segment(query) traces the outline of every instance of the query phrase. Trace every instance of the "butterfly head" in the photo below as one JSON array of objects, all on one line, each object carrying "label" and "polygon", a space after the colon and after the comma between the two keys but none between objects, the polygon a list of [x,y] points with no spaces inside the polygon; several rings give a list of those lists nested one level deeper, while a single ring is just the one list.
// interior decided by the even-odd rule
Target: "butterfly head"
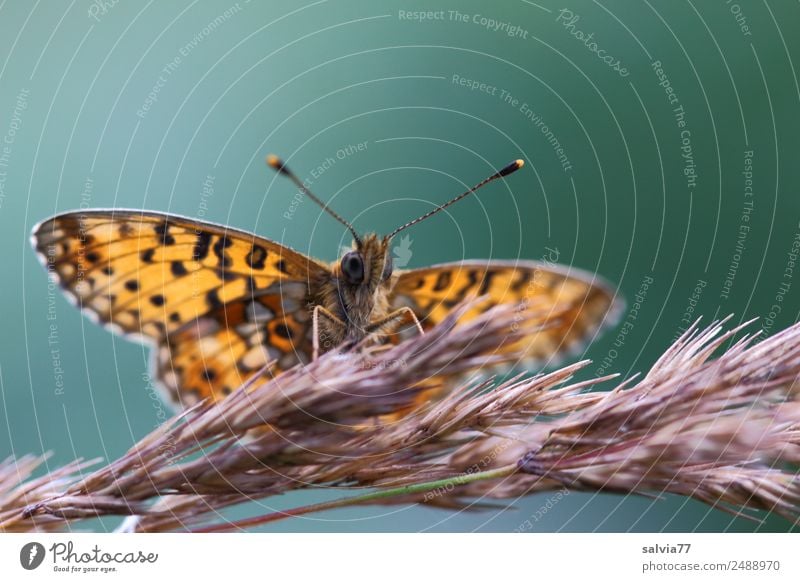
[{"label": "butterfly head", "polygon": [[374,234],[369,234],[355,240],[351,249],[342,256],[334,270],[335,276],[341,283],[354,289],[359,288],[370,294],[374,293],[381,285],[385,284],[390,280],[393,270],[392,258],[389,252],[391,239],[388,237],[380,238]]}]

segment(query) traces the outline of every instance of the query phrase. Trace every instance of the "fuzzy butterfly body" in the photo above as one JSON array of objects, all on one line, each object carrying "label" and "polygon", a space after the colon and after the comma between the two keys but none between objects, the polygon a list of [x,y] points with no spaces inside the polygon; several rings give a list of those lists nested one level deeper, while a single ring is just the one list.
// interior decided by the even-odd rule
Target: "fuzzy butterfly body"
[{"label": "fuzzy butterfly body", "polygon": [[[339,260],[330,265],[251,233],[171,214],[125,210],[89,210],[60,214],[35,226],[32,242],[49,275],[58,281],[67,296],[99,323],[125,336],[153,343],[153,373],[176,404],[187,405],[203,398],[221,399],[269,364],[272,375],[308,361],[320,353],[373,336],[397,343],[408,333],[420,333],[441,321],[463,299],[479,295],[488,297],[479,307],[463,316],[465,320],[494,305],[512,303],[546,312],[550,326],[526,340],[522,350],[528,358],[546,360],[574,348],[593,333],[614,309],[614,291],[593,275],[576,270],[530,261],[465,261],[406,271],[392,269],[390,237],[354,236],[354,247]],[[281,163],[279,171],[288,172]]]}]

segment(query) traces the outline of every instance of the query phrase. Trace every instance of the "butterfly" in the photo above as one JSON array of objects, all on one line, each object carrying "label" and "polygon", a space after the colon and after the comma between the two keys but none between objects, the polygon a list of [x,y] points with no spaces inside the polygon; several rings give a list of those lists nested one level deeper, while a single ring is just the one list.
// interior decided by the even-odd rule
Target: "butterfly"
[{"label": "butterfly", "polygon": [[[504,178],[523,166],[522,159],[511,163],[462,194],[382,237],[374,234],[360,236],[350,224],[313,193],[278,157],[268,156],[267,163],[352,233],[353,247],[330,265],[250,232],[171,214],[151,211],[90,209],[59,214],[34,226],[31,242],[50,277],[57,281],[68,298],[96,322],[125,337],[151,343],[151,371],[174,404],[186,406],[206,398],[221,399],[268,366],[271,375],[305,363],[337,347],[356,344],[365,338],[390,336],[395,343],[412,333],[423,333],[444,319],[465,297],[486,295],[481,311],[498,304],[534,302],[551,308],[552,324],[526,342],[526,357],[546,360],[577,347],[619,308],[614,289],[594,274],[546,262],[486,260],[462,261],[409,270],[394,269],[390,242],[400,232],[441,211],[496,179]],[[477,307],[461,317],[466,320],[480,312]],[[409,251],[405,241],[400,256]]]}]

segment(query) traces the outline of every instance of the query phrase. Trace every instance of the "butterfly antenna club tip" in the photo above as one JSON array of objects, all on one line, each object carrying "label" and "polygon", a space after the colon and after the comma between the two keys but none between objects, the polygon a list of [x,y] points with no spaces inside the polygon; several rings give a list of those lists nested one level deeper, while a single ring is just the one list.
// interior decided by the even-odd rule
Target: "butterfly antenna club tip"
[{"label": "butterfly antenna club tip", "polygon": [[266,158],[266,162],[270,167],[279,172],[283,173],[287,173],[287,169],[282,159],[274,154],[269,154]]},{"label": "butterfly antenna club tip", "polygon": [[503,177],[507,176],[523,167],[525,163],[523,159],[517,159],[500,170],[497,174],[498,177]]}]

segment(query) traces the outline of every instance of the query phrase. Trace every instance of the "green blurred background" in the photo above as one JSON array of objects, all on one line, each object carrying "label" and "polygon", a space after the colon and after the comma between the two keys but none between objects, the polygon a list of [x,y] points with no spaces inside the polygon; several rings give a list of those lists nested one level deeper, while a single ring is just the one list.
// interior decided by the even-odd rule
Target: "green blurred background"
[{"label": "green blurred background", "polygon": [[[441,202],[519,156],[528,162],[524,170],[409,231],[412,268],[462,258],[539,258],[557,248],[560,262],[595,271],[619,285],[630,306],[645,282],[649,285],[633,327],[621,347],[609,333],[586,351],[597,363],[588,373],[645,371],[691,317],[734,314],[735,321],[756,316],[769,334],[798,320],[798,285],[784,275],[793,241],[800,231],[799,165],[800,91],[793,61],[800,58],[800,6],[794,2],[603,1],[403,2],[320,1],[316,2],[34,2],[8,0],[0,4],[0,216],[3,281],[0,291],[1,457],[53,450],[50,466],[78,457],[115,457],[164,419],[165,409],[151,399],[146,378],[147,351],[91,324],[58,295],[54,300],[27,239],[32,225],[55,212],[82,207],[132,207],[169,211],[245,228],[331,261],[348,240],[342,227],[305,201],[287,218],[294,191],[265,168],[263,155],[276,151],[361,231],[385,232]],[[787,531],[787,522],[769,517],[763,524],[735,518],[692,501],[572,493],[554,503],[533,526],[533,531]],[[277,524],[270,531],[512,531],[548,504],[549,494],[517,500],[514,509],[484,513],[451,513],[414,506],[343,511]],[[230,512],[235,517],[335,497],[329,491],[306,491]],[[773,307],[785,282],[790,284],[779,313]],[[422,21],[412,12],[439,11]],[[54,369],[53,349],[58,349],[61,370]]]}]

